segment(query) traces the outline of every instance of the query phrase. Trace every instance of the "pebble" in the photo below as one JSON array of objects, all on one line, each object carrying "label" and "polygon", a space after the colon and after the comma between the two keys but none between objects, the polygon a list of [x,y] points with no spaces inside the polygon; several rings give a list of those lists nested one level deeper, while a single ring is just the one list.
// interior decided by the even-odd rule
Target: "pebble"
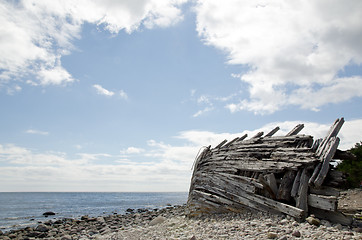
[{"label": "pebble", "polygon": [[314,217],[314,216],[310,216],[306,218],[306,221],[311,224],[314,225],[319,226],[320,224],[320,220]]},{"label": "pebble", "polygon": [[296,230],[292,232],[292,236],[299,237],[301,237],[301,235],[300,231]]},{"label": "pebble", "polygon": [[267,236],[269,239],[273,239],[277,238],[278,234],[277,236],[277,233],[273,232],[269,232],[268,231]]},{"label": "pebble", "polygon": [[291,218],[284,218],[277,216],[260,212],[254,213],[247,212],[238,214],[222,214],[192,218],[185,217],[185,205],[166,209],[159,209],[148,211],[140,211],[136,210],[132,213],[128,213],[123,215],[115,214],[95,218],[84,215],[83,220],[79,219],[59,219],[42,223],[34,228],[28,227],[23,229],[0,233],[0,240],[19,239],[49,239],[68,240],[75,239],[86,240],[90,239],[94,240],[101,239],[109,240],[132,239],[179,239],[188,240],[211,239],[226,239],[230,240],[245,239],[277,239],[281,240],[296,239],[362,239],[362,233],[358,232],[358,228],[350,229],[344,226],[339,229],[338,225],[328,226],[327,222],[323,221],[321,226],[317,227],[307,221],[298,223]]}]

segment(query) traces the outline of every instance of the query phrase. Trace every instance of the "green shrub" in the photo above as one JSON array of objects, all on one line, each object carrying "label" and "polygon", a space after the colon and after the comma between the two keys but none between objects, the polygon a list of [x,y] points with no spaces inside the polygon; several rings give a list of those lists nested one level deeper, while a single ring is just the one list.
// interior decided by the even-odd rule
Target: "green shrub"
[{"label": "green shrub", "polygon": [[347,173],[348,176],[347,179],[349,186],[350,187],[360,187],[362,183],[362,142],[358,143],[356,143],[354,147],[349,150],[348,151],[352,153],[356,156],[356,160],[344,160],[337,166],[337,170]]}]

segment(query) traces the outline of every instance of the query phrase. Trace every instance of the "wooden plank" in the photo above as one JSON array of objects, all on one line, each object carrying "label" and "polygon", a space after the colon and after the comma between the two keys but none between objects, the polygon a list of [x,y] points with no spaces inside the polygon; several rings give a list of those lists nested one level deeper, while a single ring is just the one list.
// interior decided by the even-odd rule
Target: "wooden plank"
[{"label": "wooden plank", "polygon": [[337,119],[331,127],[326,136],[323,140],[319,145],[318,149],[317,149],[316,153],[318,157],[322,155],[325,151],[326,148],[328,148],[328,146],[330,139],[337,136],[341,128],[344,123],[344,118],[340,118],[342,119]]},{"label": "wooden plank", "polygon": [[240,142],[244,140],[248,135],[249,134],[245,134],[236,141],[239,142]]},{"label": "wooden plank", "polygon": [[297,173],[297,174],[294,180],[291,192],[291,197],[295,198],[297,195],[299,189],[300,181],[302,170],[301,168]]},{"label": "wooden plank", "polygon": [[340,212],[334,211],[329,211],[316,208],[312,207],[310,207],[310,213],[315,215],[316,217],[320,219],[324,219],[334,223],[341,223],[339,224],[350,226],[352,223],[352,217],[349,217]]},{"label": "wooden plank", "polygon": [[287,134],[285,135],[288,136],[296,135],[304,128],[304,124],[299,124],[294,128]]},{"label": "wooden plank", "polygon": [[221,147],[223,148],[227,148],[239,139],[239,137],[234,138],[232,141],[231,141],[227,143],[223,146]]},{"label": "wooden plank", "polygon": [[258,179],[259,181],[263,186],[266,191],[270,194],[271,198],[275,200],[276,199],[276,195],[273,190],[269,184],[265,179],[263,175],[259,175]]},{"label": "wooden plank", "polygon": [[337,137],[332,137],[330,141],[329,147],[322,156],[323,161],[320,172],[319,173],[314,182],[314,184],[316,187],[320,187],[323,183],[324,180],[327,175],[329,168],[329,163],[336,151],[340,141],[341,140]]},{"label": "wooden plank", "polygon": [[278,126],[272,130],[263,137],[269,137],[273,136],[276,132],[280,130],[280,127]]},{"label": "wooden plank", "polygon": [[296,176],[296,171],[292,171],[290,170],[285,173],[279,187],[279,189],[277,193],[277,199],[279,200],[283,200],[290,201],[291,197],[291,192],[293,185],[294,180]]},{"label": "wooden plank", "polygon": [[337,209],[337,198],[333,196],[326,196],[313,194],[309,194],[308,197],[308,205],[313,207],[325,210],[332,211],[336,211]]},{"label": "wooden plank", "polygon": [[271,188],[275,196],[276,196],[278,192],[278,188],[275,176],[273,173],[271,173],[266,175],[265,174],[265,178],[267,182]]},{"label": "wooden plank", "polygon": [[318,148],[320,144],[323,140],[322,138],[315,140],[312,146],[312,151],[315,152],[316,152],[316,151]]},{"label": "wooden plank", "polygon": [[258,133],[251,138],[251,139],[255,139],[263,136],[264,132],[258,132]]},{"label": "wooden plank", "polygon": [[217,172],[218,174],[228,177],[234,178],[247,183],[253,185],[258,188],[261,189],[263,189],[263,185],[256,180],[257,179],[249,178],[244,176],[240,176],[226,173],[218,172]]},{"label": "wooden plank", "polygon": [[329,196],[333,196],[338,197],[340,195],[340,191],[338,189],[330,187],[322,186],[321,188],[317,188],[311,187],[309,188],[309,192],[313,194]]},{"label": "wooden plank", "polygon": [[308,211],[308,200],[307,196],[308,190],[308,183],[309,177],[310,177],[306,168],[304,168],[302,173],[301,176],[298,193],[297,196],[296,203],[296,207],[303,210],[307,215]]},{"label": "wooden plank", "polygon": [[227,142],[226,138],[225,140],[224,140],[213,149],[218,149],[219,148]]},{"label": "wooden plank", "polygon": [[308,184],[310,185],[308,186],[314,186],[314,182],[318,175],[320,171],[322,164],[323,163],[319,162],[316,167],[315,167],[311,177],[309,180]]}]

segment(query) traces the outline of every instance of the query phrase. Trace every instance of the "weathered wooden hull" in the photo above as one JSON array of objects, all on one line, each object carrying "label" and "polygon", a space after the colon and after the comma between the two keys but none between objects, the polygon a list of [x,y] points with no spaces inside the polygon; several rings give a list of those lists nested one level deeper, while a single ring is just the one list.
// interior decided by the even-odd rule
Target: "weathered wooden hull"
[{"label": "weathered wooden hull", "polygon": [[[344,122],[343,118],[337,119],[324,139],[313,141],[313,137],[308,135],[297,135],[303,128],[302,124],[297,126],[285,136],[272,137],[280,128],[274,129],[263,137],[263,133],[259,133],[250,139],[245,140],[246,136],[236,138],[229,142],[223,141],[214,148],[208,147],[203,149],[200,155],[196,158],[190,188],[187,206],[188,216],[229,212],[239,212],[247,210],[263,211],[278,214],[286,214],[302,221],[308,215],[310,208],[315,212],[320,211],[324,214],[337,211],[337,196],[329,194],[333,189],[323,186],[324,181],[330,169],[329,164],[336,152],[339,142],[337,135]],[[334,193],[339,192],[334,189]]]}]

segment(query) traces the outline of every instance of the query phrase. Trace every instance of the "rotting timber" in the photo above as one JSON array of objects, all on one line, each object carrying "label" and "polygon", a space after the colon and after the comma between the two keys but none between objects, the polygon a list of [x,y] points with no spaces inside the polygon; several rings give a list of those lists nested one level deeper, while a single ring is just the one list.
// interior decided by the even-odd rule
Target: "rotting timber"
[{"label": "rotting timber", "polygon": [[280,129],[277,127],[265,135],[261,132],[246,141],[247,134],[229,141],[225,140],[215,147],[205,147],[195,160],[187,204],[187,214],[192,217],[208,214],[231,212],[241,212],[246,210],[261,211],[277,214],[287,214],[301,221],[309,214],[313,214],[317,217],[346,225],[350,225],[353,220],[337,210],[339,192],[336,187],[343,184],[344,179],[340,172],[336,171],[329,163],[335,158],[349,156],[337,148],[340,140],[337,136],[344,122],[343,117],[335,121],[324,139],[313,140],[313,136],[307,135],[298,135],[305,125],[299,124],[285,136],[272,136]]}]

